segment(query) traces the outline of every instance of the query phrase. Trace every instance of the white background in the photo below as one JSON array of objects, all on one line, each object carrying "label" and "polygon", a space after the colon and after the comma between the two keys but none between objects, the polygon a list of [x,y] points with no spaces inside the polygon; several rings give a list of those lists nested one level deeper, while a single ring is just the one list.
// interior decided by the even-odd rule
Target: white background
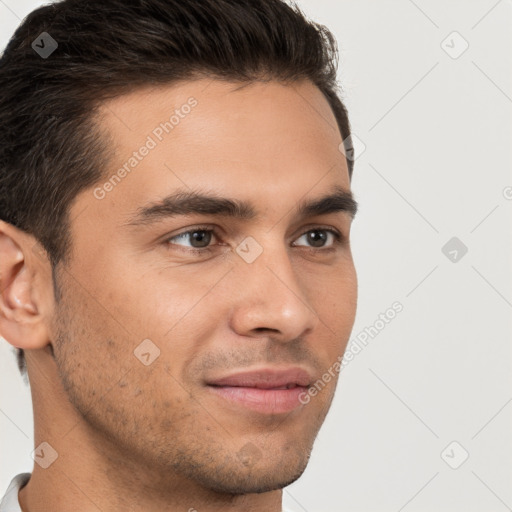
[{"label": "white background", "polygon": [[[512,0],[447,1],[305,0],[298,3],[309,16],[333,30],[340,47],[340,80],[355,136],[360,140],[352,187],[361,208],[352,227],[353,251],[359,278],[359,303],[353,338],[372,324],[397,300],[404,308],[342,371],[337,394],[304,476],[284,491],[284,503],[298,512],[371,511],[499,512],[512,509],[512,360],[511,353],[512,315],[512,199],[511,148],[512,138]],[[0,342],[0,497],[14,475],[32,469],[33,430],[29,389],[20,377],[9,344]],[[0,0],[0,42],[2,49],[22,18],[42,2]],[[454,263],[441,250],[452,237],[457,237],[469,250]],[[461,459],[466,452],[470,455],[460,467],[452,469]]]}]

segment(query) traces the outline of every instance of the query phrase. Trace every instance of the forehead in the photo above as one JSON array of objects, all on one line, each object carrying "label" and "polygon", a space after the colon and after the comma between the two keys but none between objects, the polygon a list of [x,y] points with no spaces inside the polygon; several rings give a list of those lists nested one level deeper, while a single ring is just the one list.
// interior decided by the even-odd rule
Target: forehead
[{"label": "forehead", "polygon": [[349,190],[348,168],[344,155],[340,150],[341,138],[333,112],[319,89],[308,81],[286,84],[275,82],[239,84],[217,80],[200,79],[167,86],[147,87],[108,101],[100,107],[99,123],[110,135],[113,143],[111,157],[99,186],[107,191],[100,207],[114,204],[126,209],[139,207],[143,203],[163,197],[178,188],[198,189],[250,200],[266,198],[276,206],[276,199],[290,197],[292,201],[300,199],[310,191],[314,196],[337,185]]}]

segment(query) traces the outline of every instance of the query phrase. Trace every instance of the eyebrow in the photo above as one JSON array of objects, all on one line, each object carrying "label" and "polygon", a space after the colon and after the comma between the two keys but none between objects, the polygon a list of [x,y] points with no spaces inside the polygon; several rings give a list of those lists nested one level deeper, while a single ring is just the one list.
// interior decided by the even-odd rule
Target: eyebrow
[{"label": "eyebrow", "polygon": [[[150,203],[138,209],[135,215],[125,224],[131,226],[147,225],[172,217],[198,214],[228,217],[244,220],[251,220],[258,217],[257,212],[252,203],[232,198],[221,197],[212,193],[208,193],[179,189],[172,194],[156,202]],[[316,199],[301,200],[296,209],[296,215],[301,218],[317,216],[340,212],[347,212],[353,220],[357,212],[358,204],[350,191],[336,185],[331,193]]]}]

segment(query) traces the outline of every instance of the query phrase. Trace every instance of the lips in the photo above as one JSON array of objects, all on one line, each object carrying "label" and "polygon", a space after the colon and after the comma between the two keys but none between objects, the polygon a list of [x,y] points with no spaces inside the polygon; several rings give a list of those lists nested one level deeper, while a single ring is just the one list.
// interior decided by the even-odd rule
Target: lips
[{"label": "lips", "polygon": [[230,407],[239,409],[242,407],[263,414],[279,414],[288,413],[302,405],[299,399],[300,395],[305,392],[313,380],[311,373],[299,367],[279,369],[268,368],[239,372],[209,380],[207,384],[211,392],[227,401]]}]

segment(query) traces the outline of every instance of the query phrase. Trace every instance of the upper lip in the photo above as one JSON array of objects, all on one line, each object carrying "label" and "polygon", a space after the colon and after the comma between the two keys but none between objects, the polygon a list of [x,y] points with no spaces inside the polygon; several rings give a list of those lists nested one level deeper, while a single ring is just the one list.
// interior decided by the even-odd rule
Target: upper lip
[{"label": "upper lip", "polygon": [[289,367],[283,369],[269,368],[257,369],[245,371],[240,371],[212,380],[207,381],[207,385],[216,386],[247,387],[265,389],[269,389],[298,386],[308,387],[313,380],[309,371],[299,367]]}]

